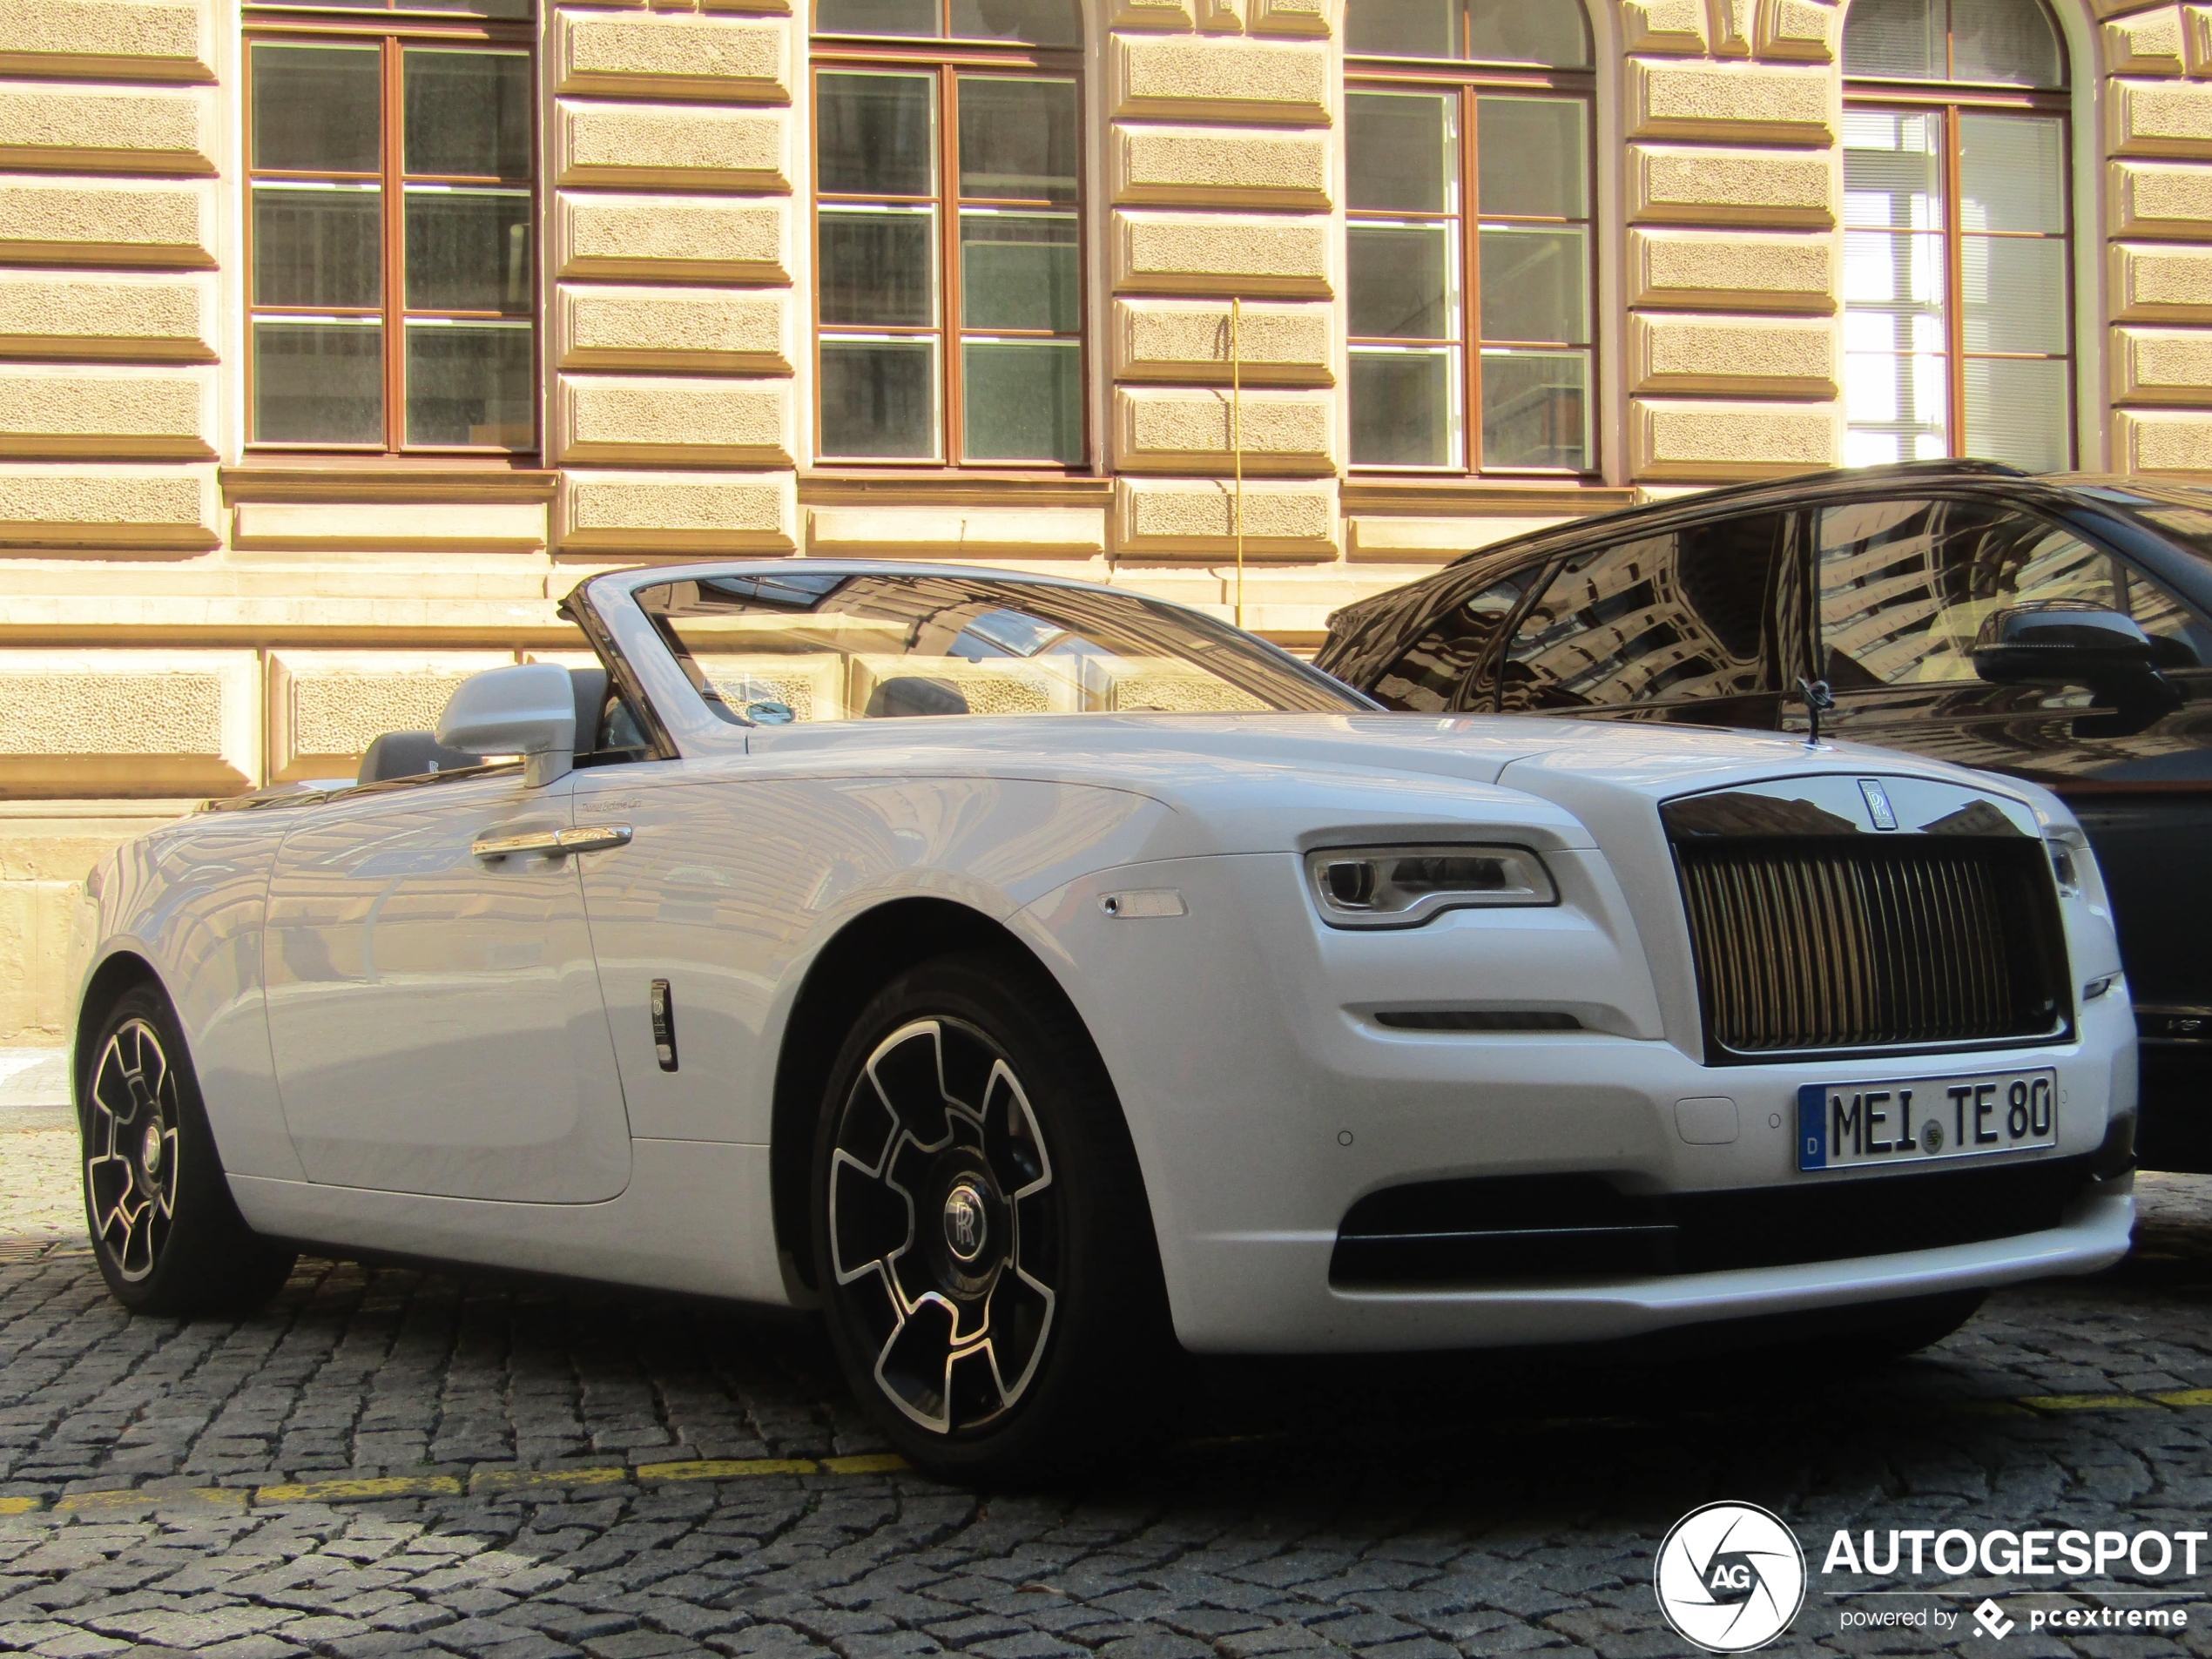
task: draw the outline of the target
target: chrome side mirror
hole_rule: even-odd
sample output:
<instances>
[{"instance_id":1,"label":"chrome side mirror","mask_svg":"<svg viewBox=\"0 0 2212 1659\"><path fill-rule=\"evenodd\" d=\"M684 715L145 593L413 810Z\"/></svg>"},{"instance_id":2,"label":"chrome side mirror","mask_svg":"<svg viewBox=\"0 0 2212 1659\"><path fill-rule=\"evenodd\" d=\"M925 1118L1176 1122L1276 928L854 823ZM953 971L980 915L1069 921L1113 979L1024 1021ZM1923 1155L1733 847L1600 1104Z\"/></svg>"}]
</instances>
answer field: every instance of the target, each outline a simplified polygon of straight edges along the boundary
<instances>
[{"instance_id":1,"label":"chrome side mirror","mask_svg":"<svg viewBox=\"0 0 2212 1659\"><path fill-rule=\"evenodd\" d=\"M576 732L574 693L569 670L554 664L530 664L492 669L470 677L455 690L438 719L434 738L439 745L472 755L522 754L525 759L525 785L534 788L555 781L572 769Z\"/></svg>"}]
</instances>

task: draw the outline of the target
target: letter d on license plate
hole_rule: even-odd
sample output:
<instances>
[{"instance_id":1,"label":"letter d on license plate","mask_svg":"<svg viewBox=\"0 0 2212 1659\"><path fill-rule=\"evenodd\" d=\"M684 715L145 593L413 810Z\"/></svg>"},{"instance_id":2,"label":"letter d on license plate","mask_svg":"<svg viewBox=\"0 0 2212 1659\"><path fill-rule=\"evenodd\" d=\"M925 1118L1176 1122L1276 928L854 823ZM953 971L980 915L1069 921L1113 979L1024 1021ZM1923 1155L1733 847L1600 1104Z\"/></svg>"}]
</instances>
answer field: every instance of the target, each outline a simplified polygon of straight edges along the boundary
<instances>
[{"instance_id":1,"label":"letter d on license plate","mask_svg":"<svg viewBox=\"0 0 2212 1659\"><path fill-rule=\"evenodd\" d=\"M1912 1080L1803 1086L1798 1092L1797 1163L1802 1171L1984 1156L2052 1147L2057 1143L2057 1083L2054 1071L2047 1069Z\"/></svg>"}]
</instances>

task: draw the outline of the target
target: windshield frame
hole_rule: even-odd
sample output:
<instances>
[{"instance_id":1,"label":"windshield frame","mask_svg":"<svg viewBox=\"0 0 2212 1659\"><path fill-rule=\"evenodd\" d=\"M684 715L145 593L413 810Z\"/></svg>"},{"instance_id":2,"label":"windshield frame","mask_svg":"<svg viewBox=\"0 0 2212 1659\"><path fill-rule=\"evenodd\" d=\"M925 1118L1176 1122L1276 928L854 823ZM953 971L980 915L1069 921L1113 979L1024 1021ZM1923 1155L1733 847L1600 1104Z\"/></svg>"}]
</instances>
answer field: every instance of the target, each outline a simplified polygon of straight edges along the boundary
<instances>
[{"instance_id":1,"label":"windshield frame","mask_svg":"<svg viewBox=\"0 0 2212 1659\"><path fill-rule=\"evenodd\" d=\"M1380 705L1295 654L1197 610L1133 591L1062 577L968 565L916 565L891 561L742 559L634 569L595 577L582 585L577 597L608 624L610 640L637 671L637 679L682 747L718 749L732 735L783 727L749 719L712 692L677 631L648 609L646 590L687 583L732 580L772 584L785 577L803 592L831 579L873 578L909 582L953 578L1001 590L1013 605L1029 601L1049 607L1055 593L1077 607L1107 604L1127 610L1129 624L1143 632L1148 624L1159 634L1157 654L1184 660L1270 705L1242 713L1381 712ZM1231 658L1250 662L1252 683L1190 651L1175 638L1177 634L1197 636ZM1312 697L1304 706L1286 709L1269 683L1288 681ZM860 718L806 724L809 727L873 724ZM685 712L673 718L669 701L680 697ZM654 672L639 659L658 658Z\"/></svg>"}]
</instances>

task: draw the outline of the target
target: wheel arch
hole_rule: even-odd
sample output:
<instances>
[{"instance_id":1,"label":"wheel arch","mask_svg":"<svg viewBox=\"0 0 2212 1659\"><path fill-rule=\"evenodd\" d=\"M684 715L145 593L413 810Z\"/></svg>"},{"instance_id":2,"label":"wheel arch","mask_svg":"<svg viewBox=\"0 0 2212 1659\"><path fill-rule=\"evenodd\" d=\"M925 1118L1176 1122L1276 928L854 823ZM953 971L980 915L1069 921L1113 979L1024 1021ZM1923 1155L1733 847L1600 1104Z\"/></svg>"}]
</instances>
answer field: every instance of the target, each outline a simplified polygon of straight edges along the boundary
<instances>
[{"instance_id":1,"label":"wheel arch","mask_svg":"<svg viewBox=\"0 0 2212 1659\"><path fill-rule=\"evenodd\" d=\"M1105 1070L1087 1025L1049 965L1013 930L968 905L941 898L916 897L889 900L851 920L823 947L808 967L779 1042L771 1116L771 1184L775 1244L793 1300L811 1305L815 1290L812 1278L808 1182L817 1111L845 1034L867 1004L896 975L934 957L965 951L991 951L1024 961L1051 988L1091 1044L1091 1059Z\"/></svg>"},{"instance_id":2,"label":"wheel arch","mask_svg":"<svg viewBox=\"0 0 2212 1659\"><path fill-rule=\"evenodd\" d=\"M153 987L174 1008L176 1004L151 961L133 949L117 948L102 960L87 977L79 1003L71 1044L71 1089L73 1103L105 1012L129 990L142 985Z\"/></svg>"}]
</instances>

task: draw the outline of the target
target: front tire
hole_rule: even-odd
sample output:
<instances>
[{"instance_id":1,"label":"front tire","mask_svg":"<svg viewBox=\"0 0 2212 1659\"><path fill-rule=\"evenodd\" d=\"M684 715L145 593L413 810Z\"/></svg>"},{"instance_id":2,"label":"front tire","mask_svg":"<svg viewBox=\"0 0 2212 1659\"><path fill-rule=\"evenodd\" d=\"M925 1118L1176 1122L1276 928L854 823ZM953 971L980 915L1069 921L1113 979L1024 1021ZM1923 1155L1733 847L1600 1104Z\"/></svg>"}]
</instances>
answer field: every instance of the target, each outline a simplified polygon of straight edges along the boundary
<instances>
[{"instance_id":1,"label":"front tire","mask_svg":"<svg viewBox=\"0 0 2212 1659\"><path fill-rule=\"evenodd\" d=\"M165 996L150 986L138 986L119 997L98 1028L77 1088L87 1223L99 1270L113 1298L134 1313L172 1317L249 1312L263 1305L287 1278L296 1256L253 1233L239 1214L224 1176L185 1042Z\"/></svg>"},{"instance_id":2,"label":"front tire","mask_svg":"<svg viewBox=\"0 0 2212 1659\"><path fill-rule=\"evenodd\" d=\"M970 954L936 960L900 974L868 1004L846 1037L826 1089L813 1163L814 1257L830 1333L850 1384L907 1460L937 1477L962 1483L1026 1483L1078 1469L1150 1427L1161 1376L1145 1367L1172 1347L1149 1206L1118 1103L1082 1026L1041 971L1015 959Z\"/></svg>"}]
</instances>

